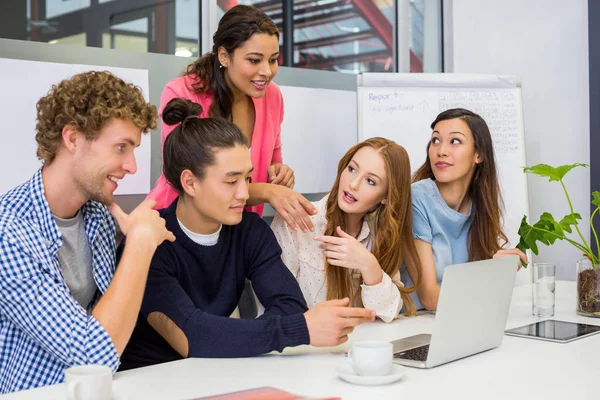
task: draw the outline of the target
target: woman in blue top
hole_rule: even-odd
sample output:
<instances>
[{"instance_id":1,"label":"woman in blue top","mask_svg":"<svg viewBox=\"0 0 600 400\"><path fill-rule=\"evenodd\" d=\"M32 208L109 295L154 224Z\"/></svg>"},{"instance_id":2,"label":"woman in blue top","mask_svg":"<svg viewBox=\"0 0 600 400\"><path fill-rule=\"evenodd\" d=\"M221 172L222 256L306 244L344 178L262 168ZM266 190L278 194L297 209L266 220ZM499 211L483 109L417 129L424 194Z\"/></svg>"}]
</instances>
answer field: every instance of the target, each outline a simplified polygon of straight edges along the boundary
<instances>
[{"instance_id":1,"label":"woman in blue top","mask_svg":"<svg viewBox=\"0 0 600 400\"><path fill-rule=\"evenodd\" d=\"M421 285L413 299L417 308L436 310L444 268L450 265L517 254L526 263L526 255L518 249L504 249L509 242L502 228L502 202L495 163L492 141L488 126L480 116L468 110L457 108L441 112L431 125L433 132L427 148L426 162L414 174L412 188L413 218L413 236L422 266ZM417 276L410 268L401 279L411 286L409 276Z\"/></svg>"}]
</instances>

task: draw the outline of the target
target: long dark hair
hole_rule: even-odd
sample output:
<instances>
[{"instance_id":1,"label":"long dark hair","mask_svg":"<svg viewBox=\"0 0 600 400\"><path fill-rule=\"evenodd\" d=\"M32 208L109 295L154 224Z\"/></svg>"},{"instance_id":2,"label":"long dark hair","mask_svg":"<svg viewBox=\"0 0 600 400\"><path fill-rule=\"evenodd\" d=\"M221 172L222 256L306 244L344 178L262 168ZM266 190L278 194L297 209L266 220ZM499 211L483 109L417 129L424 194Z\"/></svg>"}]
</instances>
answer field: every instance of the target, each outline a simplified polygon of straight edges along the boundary
<instances>
[{"instance_id":1,"label":"long dark hair","mask_svg":"<svg viewBox=\"0 0 600 400\"><path fill-rule=\"evenodd\" d=\"M196 118L203 111L199 104L180 98L173 98L166 106L162 114L163 121L168 125L180 124L167 136L163 148L163 173L170 185L180 194L184 192L181 183L181 173L188 168L199 179L204 178L206 168L214 164L216 149L229 148L239 145L248 146L248 141L241 131L234 123L221 118Z\"/></svg>"},{"instance_id":2,"label":"long dark hair","mask_svg":"<svg viewBox=\"0 0 600 400\"><path fill-rule=\"evenodd\" d=\"M209 116L231 119L233 96L232 91L228 86L224 76L225 68L220 68L220 63L218 59L218 49L223 46L231 58L235 49L241 47L254 33L262 33L279 37L279 32L275 24L268 15L252 6L238 5L226 12L219 22L218 28L213 37L214 46L211 52L205 54L193 63L188 66L184 75L194 75L198 78L192 86L192 88L196 94L211 92L213 100L209 110Z\"/></svg>"},{"instance_id":3,"label":"long dark hair","mask_svg":"<svg viewBox=\"0 0 600 400\"><path fill-rule=\"evenodd\" d=\"M483 118L471 111L460 108L446 110L439 114L431 125L431 130L435 129L436 124L442 121L454 119L459 119L465 122L471 131L474 139L475 150L479 155L481 160L475 167L474 173L467 193L472 202L471 212L472 224L468 236L468 245L469 261L474 261L492 258L495 253L507 244L508 240L502 228L503 203L499 185L491 135L488 126ZM432 169L429 154L430 141L427 147L427 157L425 163L413 174L413 182L429 178L435 179Z\"/></svg>"},{"instance_id":4,"label":"long dark hair","mask_svg":"<svg viewBox=\"0 0 600 400\"><path fill-rule=\"evenodd\" d=\"M410 296L421 283L421 266L412 235L412 214L410 165L409 156L403 147L388 139L376 137L364 141L355 145L343 156L338 165L337 176L327 202L327 225L324 235L337 236L335 230L338 225L346 232L345 213L339 208L338 201L339 183L341 175L357 152L364 147L371 147L379 153L383 160L388 181L387 202L378 206L369 216L374 223L375 240L372 251L384 272L392 277L398 272L403 262L412 267L417 273L417 278L411 288L398 287L408 316L416 315L415 306ZM361 288L355 289L353 271L331 265L326 262L325 269L327 280L327 299L350 298L352 302L361 302Z\"/></svg>"}]
</instances>

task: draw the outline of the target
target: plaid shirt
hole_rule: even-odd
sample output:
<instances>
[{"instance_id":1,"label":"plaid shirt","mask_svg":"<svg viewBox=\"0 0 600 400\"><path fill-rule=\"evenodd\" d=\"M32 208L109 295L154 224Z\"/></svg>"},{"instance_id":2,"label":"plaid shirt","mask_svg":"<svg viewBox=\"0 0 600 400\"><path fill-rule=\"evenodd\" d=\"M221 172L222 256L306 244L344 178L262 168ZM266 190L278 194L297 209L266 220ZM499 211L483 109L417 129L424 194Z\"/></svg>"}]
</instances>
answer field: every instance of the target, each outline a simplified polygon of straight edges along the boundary
<instances>
[{"instance_id":1,"label":"plaid shirt","mask_svg":"<svg viewBox=\"0 0 600 400\"><path fill-rule=\"evenodd\" d=\"M0 197L0 394L63 382L63 371L70 366L85 364L101 364L110 366L115 372L119 365L120 359L109 335L96 319L77 303L63 279L57 254L63 240L44 195L41 168L30 180ZM115 224L106 206L89 200L82 208L85 230L89 238L95 282L102 293L107 290L115 270Z\"/></svg>"}]
</instances>

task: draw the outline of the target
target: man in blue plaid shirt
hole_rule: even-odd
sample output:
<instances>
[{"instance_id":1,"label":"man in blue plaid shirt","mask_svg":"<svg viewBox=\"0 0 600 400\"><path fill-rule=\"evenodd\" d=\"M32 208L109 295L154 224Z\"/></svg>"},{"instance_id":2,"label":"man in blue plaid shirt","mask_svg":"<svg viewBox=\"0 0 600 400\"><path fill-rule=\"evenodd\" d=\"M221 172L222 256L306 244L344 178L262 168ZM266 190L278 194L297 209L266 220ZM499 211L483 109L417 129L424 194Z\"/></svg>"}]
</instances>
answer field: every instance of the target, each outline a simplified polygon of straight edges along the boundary
<instances>
[{"instance_id":1,"label":"man in blue plaid shirt","mask_svg":"<svg viewBox=\"0 0 600 400\"><path fill-rule=\"evenodd\" d=\"M38 144L37 154L44 164L31 179L0 197L0 394L62 382L65 368L85 364L104 364L116 371L123 351L134 327L142 298L150 262L157 246L165 240L175 240L156 211L152 210L154 201L145 201L130 214L124 213L113 201L113 194L123 176L137 172L134 150L140 143L142 134L156 127L157 114L155 106L145 102L140 89L106 72L90 72L77 75L56 85L37 104L36 140ZM115 268L115 226L113 215L128 240L118 268Z\"/></svg>"}]
</instances>

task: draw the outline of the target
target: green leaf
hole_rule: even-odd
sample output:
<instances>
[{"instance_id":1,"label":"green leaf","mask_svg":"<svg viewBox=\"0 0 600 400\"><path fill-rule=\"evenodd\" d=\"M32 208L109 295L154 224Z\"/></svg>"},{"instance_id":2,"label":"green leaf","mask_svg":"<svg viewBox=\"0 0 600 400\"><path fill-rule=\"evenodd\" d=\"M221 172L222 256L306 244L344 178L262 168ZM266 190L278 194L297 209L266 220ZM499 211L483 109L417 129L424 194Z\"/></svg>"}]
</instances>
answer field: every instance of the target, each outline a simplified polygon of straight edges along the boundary
<instances>
[{"instance_id":1,"label":"green leaf","mask_svg":"<svg viewBox=\"0 0 600 400\"><path fill-rule=\"evenodd\" d=\"M581 214L575 213L574 214L570 214L565 216L559 223L563 230L569 233L573 233L572 232L571 226L575 226L578 225L577 219L578 220L582 219L580 215Z\"/></svg>"},{"instance_id":2,"label":"green leaf","mask_svg":"<svg viewBox=\"0 0 600 400\"><path fill-rule=\"evenodd\" d=\"M593 201L592 199L592 204L598 207L600 207L600 192L596 191L594 191L593 193L592 191Z\"/></svg>"},{"instance_id":3,"label":"green leaf","mask_svg":"<svg viewBox=\"0 0 600 400\"><path fill-rule=\"evenodd\" d=\"M552 215L553 214L547 213L549 212L544 212L540 217L540 221L533 226L535 226L552 231L561 231L562 233L562 227L556 221Z\"/></svg>"},{"instance_id":4,"label":"green leaf","mask_svg":"<svg viewBox=\"0 0 600 400\"><path fill-rule=\"evenodd\" d=\"M543 177L548 177L550 182L555 181L560 181L568 172L574 168L579 167L583 167L587 168L590 165L581 163L574 163L576 164L565 165L554 167L547 164L538 164L531 167L524 167L523 170L526 173L531 173Z\"/></svg>"},{"instance_id":5,"label":"green leaf","mask_svg":"<svg viewBox=\"0 0 600 400\"><path fill-rule=\"evenodd\" d=\"M577 218L581 218L578 214L570 215L564 218L560 223L555 220L551 214L546 212L540 218L540 220L533 225L527 224L526 216L523 217L518 233L521 238L517 247L523 251L530 248L534 254L538 255L539 251L537 243L541 243L547 246L553 244L557 240L563 240L567 239L565 235L565 230L571 231L570 227Z\"/></svg>"},{"instance_id":6,"label":"green leaf","mask_svg":"<svg viewBox=\"0 0 600 400\"><path fill-rule=\"evenodd\" d=\"M538 255L539 251L536 242L539 241L547 245L550 243L544 238L544 236L539 234L539 232L535 230L533 226L530 226L527 222L526 216L524 216L518 231L520 237L520 241L518 247L523 251L527 249L531 249L534 254Z\"/></svg>"}]
</instances>

